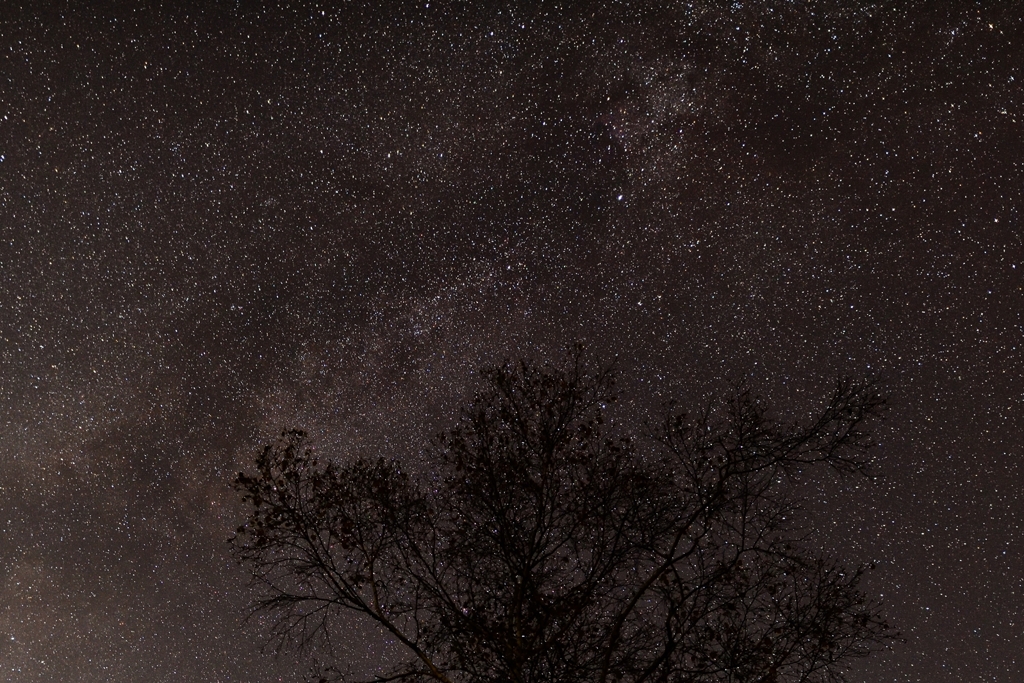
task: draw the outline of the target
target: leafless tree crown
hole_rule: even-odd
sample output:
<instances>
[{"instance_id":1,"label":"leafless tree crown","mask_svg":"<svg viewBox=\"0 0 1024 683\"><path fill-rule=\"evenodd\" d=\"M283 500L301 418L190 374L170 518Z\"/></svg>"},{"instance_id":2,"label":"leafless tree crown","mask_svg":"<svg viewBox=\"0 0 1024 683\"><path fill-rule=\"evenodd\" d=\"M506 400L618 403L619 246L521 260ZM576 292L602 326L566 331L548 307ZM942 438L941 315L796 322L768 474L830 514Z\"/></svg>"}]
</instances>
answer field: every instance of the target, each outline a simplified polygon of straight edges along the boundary
<instances>
[{"instance_id":1,"label":"leafless tree crown","mask_svg":"<svg viewBox=\"0 0 1024 683\"><path fill-rule=\"evenodd\" d=\"M464 409L455 427L429 444L437 477L429 482L413 479L395 462L358 460L348 465L316 457L300 431L288 431L258 454L255 474L240 474L235 483L247 503L248 519L231 541L237 557L252 570L260 595L254 609L274 614L280 643L304 646L330 642L336 618L355 611L376 622L405 647L409 658L395 670L380 673L374 680L432 681L757 683L841 681L851 660L868 654L892 636L876 605L858 587L865 568L848 568L803 546L791 478L809 467L829 467L849 476L864 472L872 442L864 423L880 415L885 402L871 386L842 381L812 419L798 424L777 423L750 392L739 391L716 407L688 414L671 404L655 426L609 426L605 417L618 395L613 369L586 366L579 351L561 366L513 362L483 371L484 387Z\"/></svg>"}]
</instances>

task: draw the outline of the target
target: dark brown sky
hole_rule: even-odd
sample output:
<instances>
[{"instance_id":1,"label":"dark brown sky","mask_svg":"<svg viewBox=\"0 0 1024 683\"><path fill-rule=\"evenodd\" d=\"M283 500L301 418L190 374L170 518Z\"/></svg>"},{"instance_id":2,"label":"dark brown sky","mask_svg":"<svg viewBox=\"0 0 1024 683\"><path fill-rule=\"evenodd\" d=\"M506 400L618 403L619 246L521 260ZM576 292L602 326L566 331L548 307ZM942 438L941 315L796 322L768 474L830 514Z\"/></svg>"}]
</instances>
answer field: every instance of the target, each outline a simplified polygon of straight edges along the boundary
<instances>
[{"instance_id":1,"label":"dark brown sky","mask_svg":"<svg viewBox=\"0 0 1024 683\"><path fill-rule=\"evenodd\" d=\"M452 3L0 3L0 674L8 681L275 681L297 668L258 654L260 624L238 625L249 594L224 542L240 518L228 482L267 436L286 426L305 426L325 449L414 457L425 436L444 424L482 364L505 355L544 354L580 338L606 357L615 354L640 403L674 393L694 400L743 379L794 415L814 403L837 374L877 375L893 395L876 482L834 486L816 495L816 524L826 542L852 560L878 561L871 583L908 642L857 666L851 682L1024 681L1024 435L1024 247L1020 214L1024 181L1024 15L1018 3L797 1L662 3ZM369 667L387 648L370 636L352 639L344 656Z\"/></svg>"}]
</instances>

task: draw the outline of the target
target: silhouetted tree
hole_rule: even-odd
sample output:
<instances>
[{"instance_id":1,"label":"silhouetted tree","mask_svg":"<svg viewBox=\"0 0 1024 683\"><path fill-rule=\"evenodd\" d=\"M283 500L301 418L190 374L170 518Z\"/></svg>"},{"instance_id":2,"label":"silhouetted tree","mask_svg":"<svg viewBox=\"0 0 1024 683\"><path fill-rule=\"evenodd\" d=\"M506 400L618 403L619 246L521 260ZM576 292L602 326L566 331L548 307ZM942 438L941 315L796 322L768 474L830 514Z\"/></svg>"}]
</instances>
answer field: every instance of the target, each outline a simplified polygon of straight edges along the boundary
<instances>
[{"instance_id":1,"label":"silhouetted tree","mask_svg":"<svg viewBox=\"0 0 1024 683\"><path fill-rule=\"evenodd\" d=\"M849 569L804 547L793 478L808 468L822 465L848 475L865 471L871 439L861 427L883 409L884 400L869 386L843 381L812 420L796 424L777 423L750 392L739 391L718 406L689 415L672 404L656 426L612 424L605 417L617 397L613 369L587 367L578 351L562 367L524 362L484 370L485 386L464 409L456 426L428 446L434 472L414 479L392 460L344 462L315 455L300 431L288 431L258 455L256 475L239 474L236 483L247 505L248 519L231 541L238 558L250 567L262 593L254 609L273 613L282 644L329 643L338 616L359 612L380 625L408 650L408 660L375 680L558 682L727 682L839 681L852 658L867 655L891 635L877 608L858 588L864 568Z\"/></svg>"}]
</instances>

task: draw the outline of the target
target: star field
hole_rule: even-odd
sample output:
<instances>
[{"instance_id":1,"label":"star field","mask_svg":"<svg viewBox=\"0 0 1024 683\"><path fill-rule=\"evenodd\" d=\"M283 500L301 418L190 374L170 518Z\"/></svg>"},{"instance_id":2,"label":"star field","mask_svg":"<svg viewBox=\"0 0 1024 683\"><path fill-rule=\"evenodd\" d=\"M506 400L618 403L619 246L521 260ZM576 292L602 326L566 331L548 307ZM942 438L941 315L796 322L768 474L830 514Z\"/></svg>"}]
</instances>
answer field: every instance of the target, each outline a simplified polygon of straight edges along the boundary
<instances>
[{"instance_id":1,"label":"star field","mask_svg":"<svg viewBox=\"0 0 1024 683\"><path fill-rule=\"evenodd\" d=\"M852 561L877 562L868 584L907 641L855 665L851 682L1016 682L1024 678L1024 390L1024 247L1021 220L1024 143L1024 16L1016 3L752 2L451 3L0 3L0 662L0 679L12 681L298 681L303 665L260 652L264 625L241 620L250 594L224 543L241 516L229 482L269 436L291 425L307 429L323 450L417 459L425 438L449 422L481 364L521 354L552 354L578 338L603 357L618 356L628 394L652 407L672 393L695 401L743 380L795 415L812 407L837 375L876 376L892 396L874 481L823 482L811 494L819 540ZM356 624L343 653L360 671L387 657L390 645L379 634Z\"/></svg>"}]
</instances>

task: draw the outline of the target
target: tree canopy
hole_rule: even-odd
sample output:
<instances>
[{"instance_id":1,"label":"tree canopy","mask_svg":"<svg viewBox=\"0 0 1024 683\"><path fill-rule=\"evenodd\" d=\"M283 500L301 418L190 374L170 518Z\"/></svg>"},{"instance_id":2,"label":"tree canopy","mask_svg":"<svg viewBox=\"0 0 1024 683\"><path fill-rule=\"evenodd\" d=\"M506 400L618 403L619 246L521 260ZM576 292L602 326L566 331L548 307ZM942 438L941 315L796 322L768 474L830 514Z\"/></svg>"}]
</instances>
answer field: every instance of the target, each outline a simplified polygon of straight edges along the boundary
<instances>
[{"instance_id":1,"label":"tree canopy","mask_svg":"<svg viewBox=\"0 0 1024 683\"><path fill-rule=\"evenodd\" d=\"M238 474L235 484L246 502L247 520L231 540L236 557L250 568L259 592L253 609L273 614L280 643L304 646L330 643L339 619L356 612L379 624L403 646L409 657L393 670L379 672L375 680L467 682L825 682L842 680L850 662L880 647L892 634L878 607L860 588L865 566L848 567L808 546L793 479L812 468L830 468L844 475L861 476L870 462L871 436L864 425L881 414L885 401L871 385L842 380L811 419L790 423L774 419L763 402L744 389L699 411L686 412L673 402L652 424L612 423L607 415L619 396L613 368L587 364L579 350L561 364L510 362L483 371L483 386L462 410L453 428L426 444L432 472L414 478L395 459L349 459L317 454L301 431L286 431L257 456L255 474Z\"/></svg>"}]
</instances>

